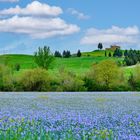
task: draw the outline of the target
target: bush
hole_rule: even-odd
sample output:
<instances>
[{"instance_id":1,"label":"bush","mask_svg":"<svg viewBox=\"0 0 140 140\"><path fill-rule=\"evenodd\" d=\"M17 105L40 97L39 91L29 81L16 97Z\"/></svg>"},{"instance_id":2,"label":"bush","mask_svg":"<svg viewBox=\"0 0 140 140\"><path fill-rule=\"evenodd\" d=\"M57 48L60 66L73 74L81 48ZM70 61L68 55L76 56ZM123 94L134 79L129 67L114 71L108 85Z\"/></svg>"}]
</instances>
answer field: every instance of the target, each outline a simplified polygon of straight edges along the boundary
<instances>
[{"instance_id":1,"label":"bush","mask_svg":"<svg viewBox=\"0 0 140 140\"><path fill-rule=\"evenodd\" d=\"M60 69L58 77L59 85L57 89L59 91L69 91L67 92L73 91L71 92L76 91L85 91L86 89L84 87L84 81L80 77L73 73L64 69Z\"/></svg>"},{"instance_id":2,"label":"bush","mask_svg":"<svg viewBox=\"0 0 140 140\"><path fill-rule=\"evenodd\" d=\"M19 82L22 87L24 91L49 91L50 89L50 78L47 71L43 69L39 68L37 68L35 69L29 70L24 72L18 82Z\"/></svg>"},{"instance_id":3,"label":"bush","mask_svg":"<svg viewBox=\"0 0 140 140\"><path fill-rule=\"evenodd\" d=\"M124 85L124 78L125 80L123 73L119 68L115 62L111 60L106 60L104 61L103 61L98 64L94 65L90 71L87 75L84 80L85 82L85 88L86 86L89 91L111 91L115 88L114 87L121 85Z\"/></svg>"},{"instance_id":4,"label":"bush","mask_svg":"<svg viewBox=\"0 0 140 140\"><path fill-rule=\"evenodd\" d=\"M140 75L139 77L140 73L140 67L138 64L135 68L133 74L132 72L129 78L128 82L131 88L131 90L136 91L140 91Z\"/></svg>"},{"instance_id":5,"label":"bush","mask_svg":"<svg viewBox=\"0 0 140 140\"><path fill-rule=\"evenodd\" d=\"M3 65L0 65L0 91L13 91L14 89L14 83L13 85L14 82L11 69L7 66Z\"/></svg>"},{"instance_id":6,"label":"bush","mask_svg":"<svg viewBox=\"0 0 140 140\"><path fill-rule=\"evenodd\" d=\"M16 63L18 64L15 64L14 69L17 71L21 70L20 69L20 64Z\"/></svg>"}]
</instances>

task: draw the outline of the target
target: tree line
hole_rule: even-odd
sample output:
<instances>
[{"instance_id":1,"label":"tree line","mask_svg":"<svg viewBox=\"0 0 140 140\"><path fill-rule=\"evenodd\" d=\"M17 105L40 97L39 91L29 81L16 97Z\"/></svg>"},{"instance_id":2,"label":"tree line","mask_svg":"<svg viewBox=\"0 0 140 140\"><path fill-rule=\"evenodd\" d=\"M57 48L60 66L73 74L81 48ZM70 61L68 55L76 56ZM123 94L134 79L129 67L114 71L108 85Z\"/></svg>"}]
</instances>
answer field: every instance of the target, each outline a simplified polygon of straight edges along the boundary
<instances>
[{"instance_id":1,"label":"tree line","mask_svg":"<svg viewBox=\"0 0 140 140\"><path fill-rule=\"evenodd\" d=\"M70 51L68 50L64 50L62 54L60 53L62 52L56 51L55 50L54 56L56 57L58 57L63 58L61 57L65 58L68 58L72 56ZM77 57L81 57L82 54L80 50L78 50L76 54Z\"/></svg>"},{"instance_id":2,"label":"tree line","mask_svg":"<svg viewBox=\"0 0 140 140\"><path fill-rule=\"evenodd\" d=\"M123 63L124 65L128 66L135 65L140 62L140 51L138 50L131 50L133 49L128 50L124 50L124 51L120 49L117 48L113 53L109 52L108 51L108 55L106 51L105 52L105 57L123 57L124 58Z\"/></svg>"}]
</instances>

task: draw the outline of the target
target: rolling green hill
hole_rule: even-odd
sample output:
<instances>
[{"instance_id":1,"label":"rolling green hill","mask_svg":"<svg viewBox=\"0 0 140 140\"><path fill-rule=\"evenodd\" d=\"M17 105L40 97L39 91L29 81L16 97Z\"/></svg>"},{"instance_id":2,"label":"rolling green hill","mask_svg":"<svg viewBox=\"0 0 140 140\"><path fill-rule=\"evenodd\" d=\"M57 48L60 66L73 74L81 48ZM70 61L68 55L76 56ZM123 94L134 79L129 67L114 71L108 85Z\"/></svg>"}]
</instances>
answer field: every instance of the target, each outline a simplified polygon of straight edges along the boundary
<instances>
[{"instance_id":1,"label":"rolling green hill","mask_svg":"<svg viewBox=\"0 0 140 140\"><path fill-rule=\"evenodd\" d=\"M123 60L123 58L105 57L104 55L105 51L103 49L102 51L96 50L97 51L90 52L86 52L82 53L82 57L78 58L79 57L63 58L55 58L55 59L50 68L49 71L51 73L57 72L60 68L65 68L78 74L81 74L87 72L92 65L99 62L107 59L111 59L115 61ZM34 61L34 59L32 55L26 55L14 54L11 54L7 55L1 55L0 58L0 64L4 64L5 63L10 66L13 66L18 63L21 67L21 72L27 69L31 69L37 67L37 66ZM130 69L129 68L125 70L129 73ZM109 53L109 51L106 52Z\"/></svg>"}]
</instances>

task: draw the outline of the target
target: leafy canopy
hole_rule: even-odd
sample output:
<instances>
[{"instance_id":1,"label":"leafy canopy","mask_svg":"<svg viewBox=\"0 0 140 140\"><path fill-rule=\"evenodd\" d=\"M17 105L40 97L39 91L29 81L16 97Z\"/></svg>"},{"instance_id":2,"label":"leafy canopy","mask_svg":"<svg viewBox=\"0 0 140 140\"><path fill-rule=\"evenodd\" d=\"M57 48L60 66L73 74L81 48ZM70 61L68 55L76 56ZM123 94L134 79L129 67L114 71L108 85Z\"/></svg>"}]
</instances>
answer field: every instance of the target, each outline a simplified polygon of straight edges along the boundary
<instances>
[{"instance_id":1,"label":"leafy canopy","mask_svg":"<svg viewBox=\"0 0 140 140\"><path fill-rule=\"evenodd\" d=\"M46 46L44 46L44 48L39 47L37 52L35 52L34 59L35 57L35 61L39 67L46 69L48 69L49 68L51 63L53 62L54 58L54 57L51 53L50 48Z\"/></svg>"}]
</instances>

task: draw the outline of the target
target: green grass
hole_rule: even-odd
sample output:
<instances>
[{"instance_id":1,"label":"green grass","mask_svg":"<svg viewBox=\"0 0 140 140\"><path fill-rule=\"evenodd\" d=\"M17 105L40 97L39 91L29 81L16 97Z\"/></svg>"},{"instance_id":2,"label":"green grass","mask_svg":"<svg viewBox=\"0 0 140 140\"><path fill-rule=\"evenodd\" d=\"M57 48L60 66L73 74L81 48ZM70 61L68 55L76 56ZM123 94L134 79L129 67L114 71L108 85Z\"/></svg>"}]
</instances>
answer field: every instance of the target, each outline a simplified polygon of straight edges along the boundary
<instances>
[{"instance_id":1,"label":"green grass","mask_svg":"<svg viewBox=\"0 0 140 140\"><path fill-rule=\"evenodd\" d=\"M0 58L0 64L5 64L5 63L11 66L13 66L18 63L19 65L20 63L21 69L27 69L36 67L36 65L33 59L33 56L31 55L26 55L14 54L10 54L8 55L1 55Z\"/></svg>"},{"instance_id":2,"label":"green grass","mask_svg":"<svg viewBox=\"0 0 140 140\"><path fill-rule=\"evenodd\" d=\"M55 58L54 62L51 65L50 70L49 68L49 73L53 74L53 75L58 72L59 69L64 68L68 70L76 73L81 75L86 73L93 65L107 59L111 59L115 61L122 61L123 59L124 58L105 57L104 55L105 51L103 50L100 51L98 50L91 52L86 52L82 53L82 57L78 58L79 57L63 58ZM26 70L31 69L37 67L37 66L34 61L34 59L32 55L26 55L14 54L10 54L8 55L1 55L0 58L0 64L4 64L5 63L9 65L9 66L13 66L18 63L19 65L20 63L21 68L20 72L15 72L15 75L19 76L21 74ZM131 74L129 73L133 71L133 68L125 67L127 68L123 68L127 76ZM108 54L111 51L107 51ZM89 55L91 56L86 56Z\"/></svg>"},{"instance_id":3,"label":"green grass","mask_svg":"<svg viewBox=\"0 0 140 140\"><path fill-rule=\"evenodd\" d=\"M105 51L106 51L108 57L109 51L113 56L113 52L115 52L110 50L111 51L108 50L96 50L92 52L86 52L82 53L82 56L95 56L93 57L101 56L105 56Z\"/></svg>"},{"instance_id":4,"label":"green grass","mask_svg":"<svg viewBox=\"0 0 140 140\"><path fill-rule=\"evenodd\" d=\"M88 71L93 64L98 63L101 61L108 59L111 59L115 61L122 60L119 58L111 58L103 56L99 56L93 57L94 56L89 57L85 56L83 56L79 58L78 57L64 58L55 58L54 62L52 63L49 71L53 73L58 71L59 69L64 68L77 73L84 73ZM6 63L11 66L13 66L17 63L20 64L21 68L21 72L27 69L31 69L37 67L37 65L35 64L33 56L29 55L2 55L4 56L0 56L0 64L5 63Z\"/></svg>"}]
</instances>

